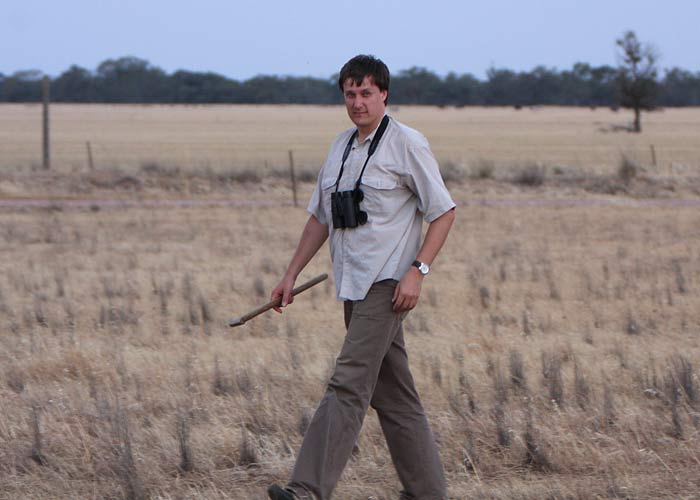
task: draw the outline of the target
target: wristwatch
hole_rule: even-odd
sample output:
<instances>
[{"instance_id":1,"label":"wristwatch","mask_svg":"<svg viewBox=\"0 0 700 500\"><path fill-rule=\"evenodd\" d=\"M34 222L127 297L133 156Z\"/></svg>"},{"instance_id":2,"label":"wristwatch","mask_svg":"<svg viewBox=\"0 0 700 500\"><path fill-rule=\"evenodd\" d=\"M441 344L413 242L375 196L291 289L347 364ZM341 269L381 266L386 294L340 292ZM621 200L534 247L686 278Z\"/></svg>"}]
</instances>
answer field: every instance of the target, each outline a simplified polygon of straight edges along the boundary
<instances>
[{"instance_id":1,"label":"wristwatch","mask_svg":"<svg viewBox=\"0 0 700 500\"><path fill-rule=\"evenodd\" d=\"M413 266L417 267L420 273L424 276L428 274L430 269L430 268L427 264L422 262L418 260L414 260L412 264Z\"/></svg>"}]
</instances>

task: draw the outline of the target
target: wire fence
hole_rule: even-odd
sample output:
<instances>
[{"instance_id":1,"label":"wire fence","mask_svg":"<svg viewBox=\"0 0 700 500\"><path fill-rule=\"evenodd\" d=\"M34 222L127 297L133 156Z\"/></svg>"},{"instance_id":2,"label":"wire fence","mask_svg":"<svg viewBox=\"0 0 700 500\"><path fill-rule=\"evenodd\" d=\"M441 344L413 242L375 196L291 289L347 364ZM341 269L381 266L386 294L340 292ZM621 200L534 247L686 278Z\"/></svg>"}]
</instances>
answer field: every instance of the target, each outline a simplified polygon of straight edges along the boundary
<instances>
[{"instance_id":1,"label":"wire fence","mask_svg":"<svg viewBox=\"0 0 700 500\"><path fill-rule=\"evenodd\" d=\"M225 171L235 169L254 169L264 172L273 172L280 169L287 169L289 165L289 149L283 149L284 145L279 145L274 148L267 147L256 148L252 145L246 148L224 143L140 142L115 141L105 142L86 141L54 143L51 147L51 156L52 168L61 171L68 171L117 168L130 170L153 166L197 170ZM0 144L0 167L4 170L36 168L41 165L41 144ZM323 161L322 155L310 153L303 148L293 149L300 170L318 169Z\"/></svg>"},{"instance_id":2,"label":"wire fence","mask_svg":"<svg viewBox=\"0 0 700 500\"><path fill-rule=\"evenodd\" d=\"M290 169L290 151L292 151L297 175L305 178L315 176L325 159L322 149L302 146L292 147L286 143L270 143L248 144L244 146L218 142L141 141L55 141L51 146L51 169L58 172L85 172L97 169L119 169L128 172L154 168L175 169L187 172L206 172L223 173L254 171L260 176L283 175ZM602 174L615 172L624 159L635 161L651 174L690 176L700 175L700 140L698 145L682 147L650 144L632 147L603 146L594 144L577 146L536 144L505 148L487 146L477 149L463 149L457 153L434 148L434 152L443 169L458 169L467 173L474 173L489 165L496 170L502 172L530 165L539 165L554 172L574 171ZM34 142L17 143L0 142L0 170L7 172L34 170L42 167L41 145L38 139Z\"/></svg>"},{"instance_id":3,"label":"wire fence","mask_svg":"<svg viewBox=\"0 0 700 500\"><path fill-rule=\"evenodd\" d=\"M350 125L342 110L335 107L289 106L129 106L52 104L50 141L51 169L58 171L88 171L92 169L122 169L127 171L152 166L219 172L253 169L263 175L285 172L289 167L289 151L292 151L298 172L317 172L324 160L330 142L337 133ZM517 111L505 108L440 109L429 107L401 107L388 110L395 118L420 130L430 140L431 148L441 165L469 172L491 163L499 172L535 163L551 170L609 173L618 168L624 156L660 175L697 175L700 165L700 109L681 109L646 115L644 134L629 134L620 123L624 116L609 111L574 108L540 108ZM41 105L0 105L0 172L30 170L42 167Z\"/></svg>"}]
</instances>

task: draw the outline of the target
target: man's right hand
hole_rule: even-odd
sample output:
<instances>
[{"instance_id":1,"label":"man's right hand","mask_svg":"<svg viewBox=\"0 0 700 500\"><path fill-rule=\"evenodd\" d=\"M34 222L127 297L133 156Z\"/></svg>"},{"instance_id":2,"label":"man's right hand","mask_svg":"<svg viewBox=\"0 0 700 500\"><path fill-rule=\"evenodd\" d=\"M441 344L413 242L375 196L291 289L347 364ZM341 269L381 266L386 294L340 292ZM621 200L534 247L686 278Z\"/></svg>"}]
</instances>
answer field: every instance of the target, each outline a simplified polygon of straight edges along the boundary
<instances>
[{"instance_id":1,"label":"man's right hand","mask_svg":"<svg viewBox=\"0 0 700 500\"><path fill-rule=\"evenodd\" d=\"M272 308L277 312L281 314L282 308L293 302L292 290L297 276L316 253L328 237L328 226L319 222L314 215L310 215L303 232L294 255L286 271L282 280L271 293L271 301L281 297L281 306Z\"/></svg>"},{"instance_id":2,"label":"man's right hand","mask_svg":"<svg viewBox=\"0 0 700 500\"><path fill-rule=\"evenodd\" d=\"M278 313L282 313L282 309L293 302L293 298L292 291L294 287L295 279L286 275L272 292L270 298L274 300L281 296L282 300L280 306L272 308Z\"/></svg>"}]
</instances>

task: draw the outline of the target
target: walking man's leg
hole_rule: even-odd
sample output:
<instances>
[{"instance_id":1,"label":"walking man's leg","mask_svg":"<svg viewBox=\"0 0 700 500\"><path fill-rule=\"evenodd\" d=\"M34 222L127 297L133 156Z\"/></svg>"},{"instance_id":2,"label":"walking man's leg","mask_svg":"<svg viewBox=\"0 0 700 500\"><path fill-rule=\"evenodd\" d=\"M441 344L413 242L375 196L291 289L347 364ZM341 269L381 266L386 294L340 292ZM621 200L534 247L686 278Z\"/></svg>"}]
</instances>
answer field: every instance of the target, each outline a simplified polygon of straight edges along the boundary
<instances>
[{"instance_id":1,"label":"walking man's leg","mask_svg":"<svg viewBox=\"0 0 700 500\"><path fill-rule=\"evenodd\" d=\"M288 486L301 498L312 494L319 500L328 500L352 452L375 388L383 360L400 328L402 315L393 311L391 302L396 282L389 280L374 284L363 301L345 302L347 334L326 392L307 430Z\"/></svg>"},{"instance_id":2,"label":"walking man's leg","mask_svg":"<svg viewBox=\"0 0 700 500\"><path fill-rule=\"evenodd\" d=\"M444 474L437 447L410 372L403 337L403 329L400 328L384 358L371 404L376 411L391 454L394 465L404 489L403 498L419 500L443 500L447 498Z\"/></svg>"}]
</instances>

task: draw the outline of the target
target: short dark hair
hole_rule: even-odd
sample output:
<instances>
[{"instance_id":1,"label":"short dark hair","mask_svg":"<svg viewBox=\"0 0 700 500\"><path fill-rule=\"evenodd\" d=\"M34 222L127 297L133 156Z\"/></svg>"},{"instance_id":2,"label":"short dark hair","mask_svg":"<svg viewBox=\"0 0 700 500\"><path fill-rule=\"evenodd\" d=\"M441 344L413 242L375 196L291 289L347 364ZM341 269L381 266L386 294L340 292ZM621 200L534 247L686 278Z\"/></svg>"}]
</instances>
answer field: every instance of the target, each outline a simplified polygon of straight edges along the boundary
<instances>
[{"instance_id":1,"label":"short dark hair","mask_svg":"<svg viewBox=\"0 0 700 500\"><path fill-rule=\"evenodd\" d=\"M338 84L341 91L343 91L343 85L350 78L357 86L361 85L365 77L370 77L375 85L382 91L387 91L387 96L385 103L388 101L388 95L390 80L390 73L388 68L384 62L377 58L371 55L357 55L348 61L342 68L339 75Z\"/></svg>"}]
</instances>

